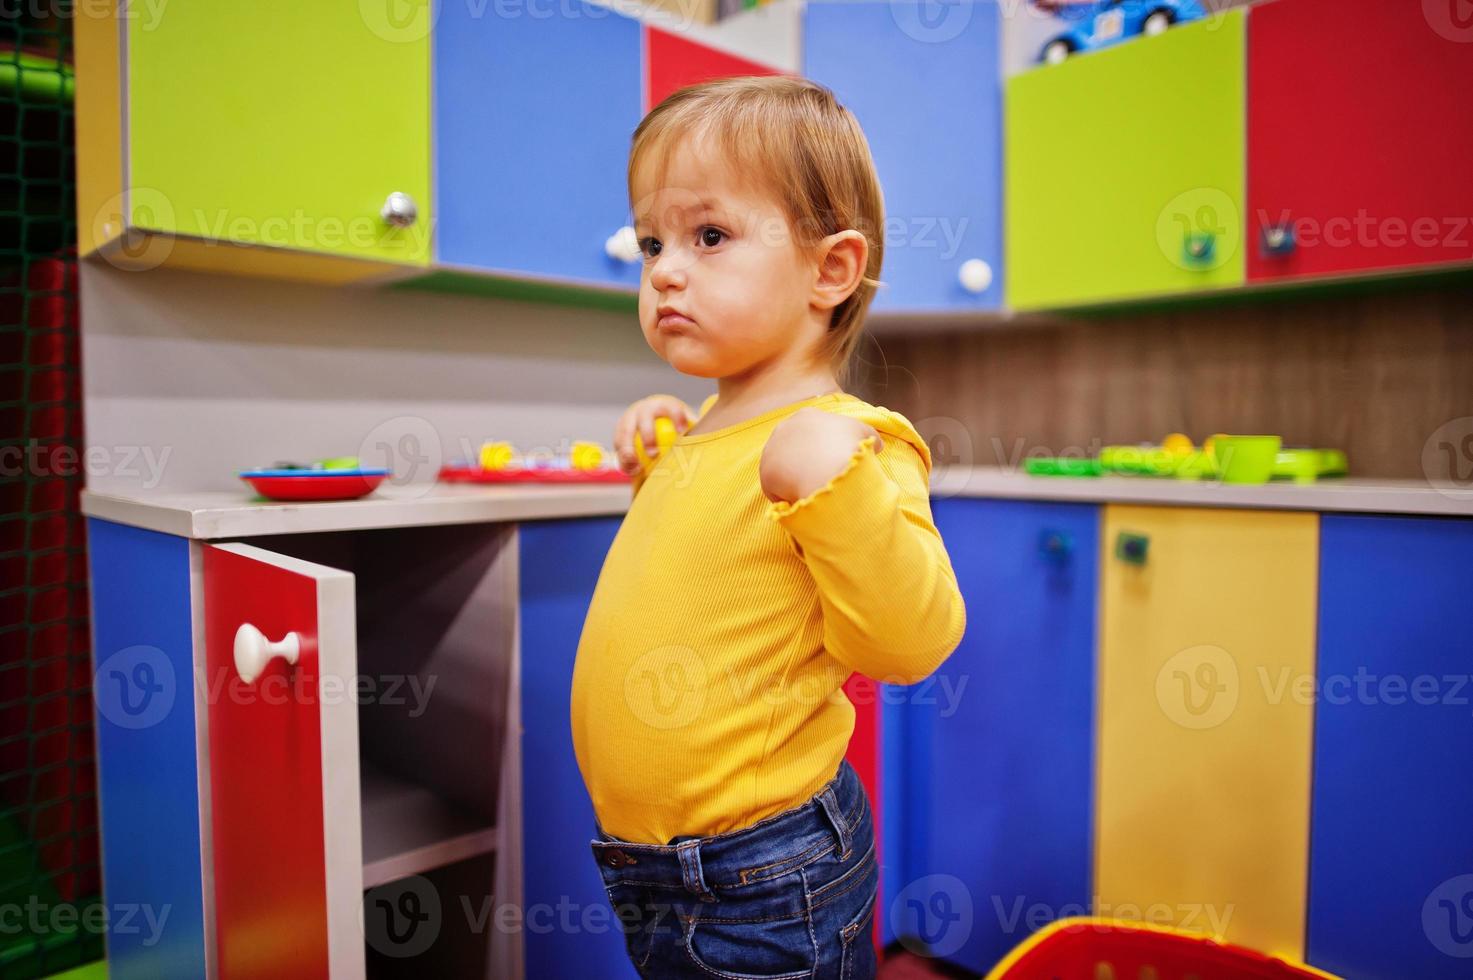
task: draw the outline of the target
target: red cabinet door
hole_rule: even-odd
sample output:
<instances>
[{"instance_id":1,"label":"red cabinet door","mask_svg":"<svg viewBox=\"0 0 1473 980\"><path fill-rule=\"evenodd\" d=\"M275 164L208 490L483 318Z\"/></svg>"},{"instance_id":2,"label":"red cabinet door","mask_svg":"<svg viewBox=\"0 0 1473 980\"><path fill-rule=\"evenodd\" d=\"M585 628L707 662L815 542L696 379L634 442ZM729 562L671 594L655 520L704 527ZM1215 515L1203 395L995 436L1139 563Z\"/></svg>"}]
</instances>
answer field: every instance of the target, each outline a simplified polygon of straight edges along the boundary
<instances>
[{"instance_id":1,"label":"red cabinet door","mask_svg":"<svg viewBox=\"0 0 1473 980\"><path fill-rule=\"evenodd\" d=\"M1382 271L1473 261L1473 186L1466 162L1473 157L1473 114L1467 106L1468 82L1473 79L1473 23L1464 0L1389 3L1382 0L1277 0L1252 7L1248 21L1248 279L1258 281ZM1294 242L1271 234L1292 227ZM1266 233L1281 245L1276 252L1265 239Z\"/></svg>"},{"instance_id":2,"label":"red cabinet door","mask_svg":"<svg viewBox=\"0 0 1473 980\"><path fill-rule=\"evenodd\" d=\"M782 74L778 69L727 53L657 28L646 26L645 48L646 52L646 87L644 108L646 112L679 88L699 82L727 76Z\"/></svg>"},{"instance_id":3,"label":"red cabinet door","mask_svg":"<svg viewBox=\"0 0 1473 980\"><path fill-rule=\"evenodd\" d=\"M244 545L230 544L203 547L204 611L214 878L216 960L220 977L305 978L362 977L365 967L364 937L359 921L362 899L362 856L355 670L354 578L351 574ZM294 665L282 655L295 646Z\"/></svg>"}]
</instances>

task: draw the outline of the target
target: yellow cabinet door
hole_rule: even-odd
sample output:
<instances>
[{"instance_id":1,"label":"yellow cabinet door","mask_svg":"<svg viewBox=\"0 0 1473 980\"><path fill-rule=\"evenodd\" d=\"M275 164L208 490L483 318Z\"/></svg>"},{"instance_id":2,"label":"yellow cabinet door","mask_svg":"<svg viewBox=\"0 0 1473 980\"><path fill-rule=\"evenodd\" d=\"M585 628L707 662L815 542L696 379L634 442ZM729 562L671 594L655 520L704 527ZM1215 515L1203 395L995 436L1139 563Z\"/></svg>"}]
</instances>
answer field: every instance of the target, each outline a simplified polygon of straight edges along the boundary
<instances>
[{"instance_id":1,"label":"yellow cabinet door","mask_svg":"<svg viewBox=\"0 0 1473 980\"><path fill-rule=\"evenodd\" d=\"M1308 846L1319 516L1307 513L1108 506L1102 528L1101 618L1095 878L1098 914L1153 920L1216 934L1229 941L1296 960L1303 957Z\"/></svg>"}]
</instances>

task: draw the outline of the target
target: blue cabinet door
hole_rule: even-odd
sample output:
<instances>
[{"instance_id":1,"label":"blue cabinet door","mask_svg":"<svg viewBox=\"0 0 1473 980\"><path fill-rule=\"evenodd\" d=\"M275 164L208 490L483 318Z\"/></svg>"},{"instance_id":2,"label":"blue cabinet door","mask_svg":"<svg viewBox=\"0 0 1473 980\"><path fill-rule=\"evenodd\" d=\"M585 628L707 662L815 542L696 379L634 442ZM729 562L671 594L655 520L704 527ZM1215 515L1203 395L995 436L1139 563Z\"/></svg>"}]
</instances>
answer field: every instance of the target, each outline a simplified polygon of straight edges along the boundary
<instances>
[{"instance_id":1,"label":"blue cabinet door","mask_svg":"<svg viewBox=\"0 0 1473 980\"><path fill-rule=\"evenodd\" d=\"M589 845L596 835L594 812L577 765L571 738L569 706L573 668L582 627L602 565L620 524L618 517L524 523L519 527L523 836L524 843L525 977L553 980L595 975L613 980L636 977Z\"/></svg>"},{"instance_id":2,"label":"blue cabinet door","mask_svg":"<svg viewBox=\"0 0 1473 980\"><path fill-rule=\"evenodd\" d=\"M882 287L872 307L876 312L991 310L1002 305L1001 180L1001 111L998 7L990 0L940 4L911 0L888 3L841 0L806 5L804 31L804 75L828 86L855 115L866 133L883 189L886 215ZM959 281L961 266L971 258L988 263L993 283L981 293L969 292Z\"/></svg>"},{"instance_id":3,"label":"blue cabinet door","mask_svg":"<svg viewBox=\"0 0 1473 980\"><path fill-rule=\"evenodd\" d=\"M434 35L434 107L437 262L450 266L633 290L639 283L640 263L612 260L605 251L606 240L630 221L625 175L631 135L642 117L640 23L603 7L573 0L570 4L538 11L531 4L502 15L480 4L441 3Z\"/></svg>"},{"instance_id":4,"label":"blue cabinet door","mask_svg":"<svg viewBox=\"0 0 1473 980\"><path fill-rule=\"evenodd\" d=\"M109 912L107 944L108 972L113 978L205 977L207 972L205 886L200 803L201 762L196 697L202 693L195 680L190 543L187 539L92 518L88 520L88 547L91 578L96 754L105 901Z\"/></svg>"},{"instance_id":5,"label":"blue cabinet door","mask_svg":"<svg viewBox=\"0 0 1473 980\"><path fill-rule=\"evenodd\" d=\"M1308 910L1307 960L1314 965L1347 978L1464 978L1473 973L1473 694L1473 637L1466 615L1473 592L1473 520L1327 515L1322 519L1318 651Z\"/></svg>"},{"instance_id":6,"label":"blue cabinet door","mask_svg":"<svg viewBox=\"0 0 1473 980\"><path fill-rule=\"evenodd\" d=\"M1090 905L1098 512L1096 506L951 498L934 501L934 517L948 547L967 608L967 631L957 650L930 680L889 692L886 704L886 767L883 778L887 829L900 856L885 880L889 935L924 941L931 953L982 974L1037 928L1060 916L1088 914Z\"/></svg>"}]
</instances>

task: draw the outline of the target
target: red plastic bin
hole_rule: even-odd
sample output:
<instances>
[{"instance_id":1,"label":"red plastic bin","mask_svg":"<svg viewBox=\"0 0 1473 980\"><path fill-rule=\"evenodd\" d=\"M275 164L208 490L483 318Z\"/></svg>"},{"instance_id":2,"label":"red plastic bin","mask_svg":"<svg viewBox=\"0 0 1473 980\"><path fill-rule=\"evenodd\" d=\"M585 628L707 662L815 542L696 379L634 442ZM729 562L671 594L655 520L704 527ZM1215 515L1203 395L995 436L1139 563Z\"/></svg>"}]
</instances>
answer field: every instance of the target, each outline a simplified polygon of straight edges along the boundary
<instances>
[{"instance_id":1,"label":"red plastic bin","mask_svg":"<svg viewBox=\"0 0 1473 980\"><path fill-rule=\"evenodd\" d=\"M1293 963L1194 932L1131 921L1093 917L1063 918L1038 931L1009 953L987 976L987 980L1203 980L1300 980L1304 978L1339 978L1306 965Z\"/></svg>"}]
</instances>

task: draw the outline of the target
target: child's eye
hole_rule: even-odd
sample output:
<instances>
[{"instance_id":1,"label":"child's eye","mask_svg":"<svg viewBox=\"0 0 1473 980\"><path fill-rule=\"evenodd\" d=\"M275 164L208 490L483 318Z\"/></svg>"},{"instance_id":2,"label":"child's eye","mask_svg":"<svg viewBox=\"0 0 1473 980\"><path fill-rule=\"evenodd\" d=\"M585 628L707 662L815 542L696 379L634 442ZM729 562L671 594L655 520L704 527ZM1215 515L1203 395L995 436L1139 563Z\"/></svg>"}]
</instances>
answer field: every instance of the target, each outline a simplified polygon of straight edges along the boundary
<instances>
[{"instance_id":1,"label":"child's eye","mask_svg":"<svg viewBox=\"0 0 1473 980\"><path fill-rule=\"evenodd\" d=\"M638 243L641 254L652 259L657 254L660 247L659 241L651 236L639 239Z\"/></svg>"},{"instance_id":2,"label":"child's eye","mask_svg":"<svg viewBox=\"0 0 1473 980\"><path fill-rule=\"evenodd\" d=\"M708 247L716 247L727 237L725 233L718 229L713 227L707 226L701 230L700 236L702 244Z\"/></svg>"}]
</instances>

